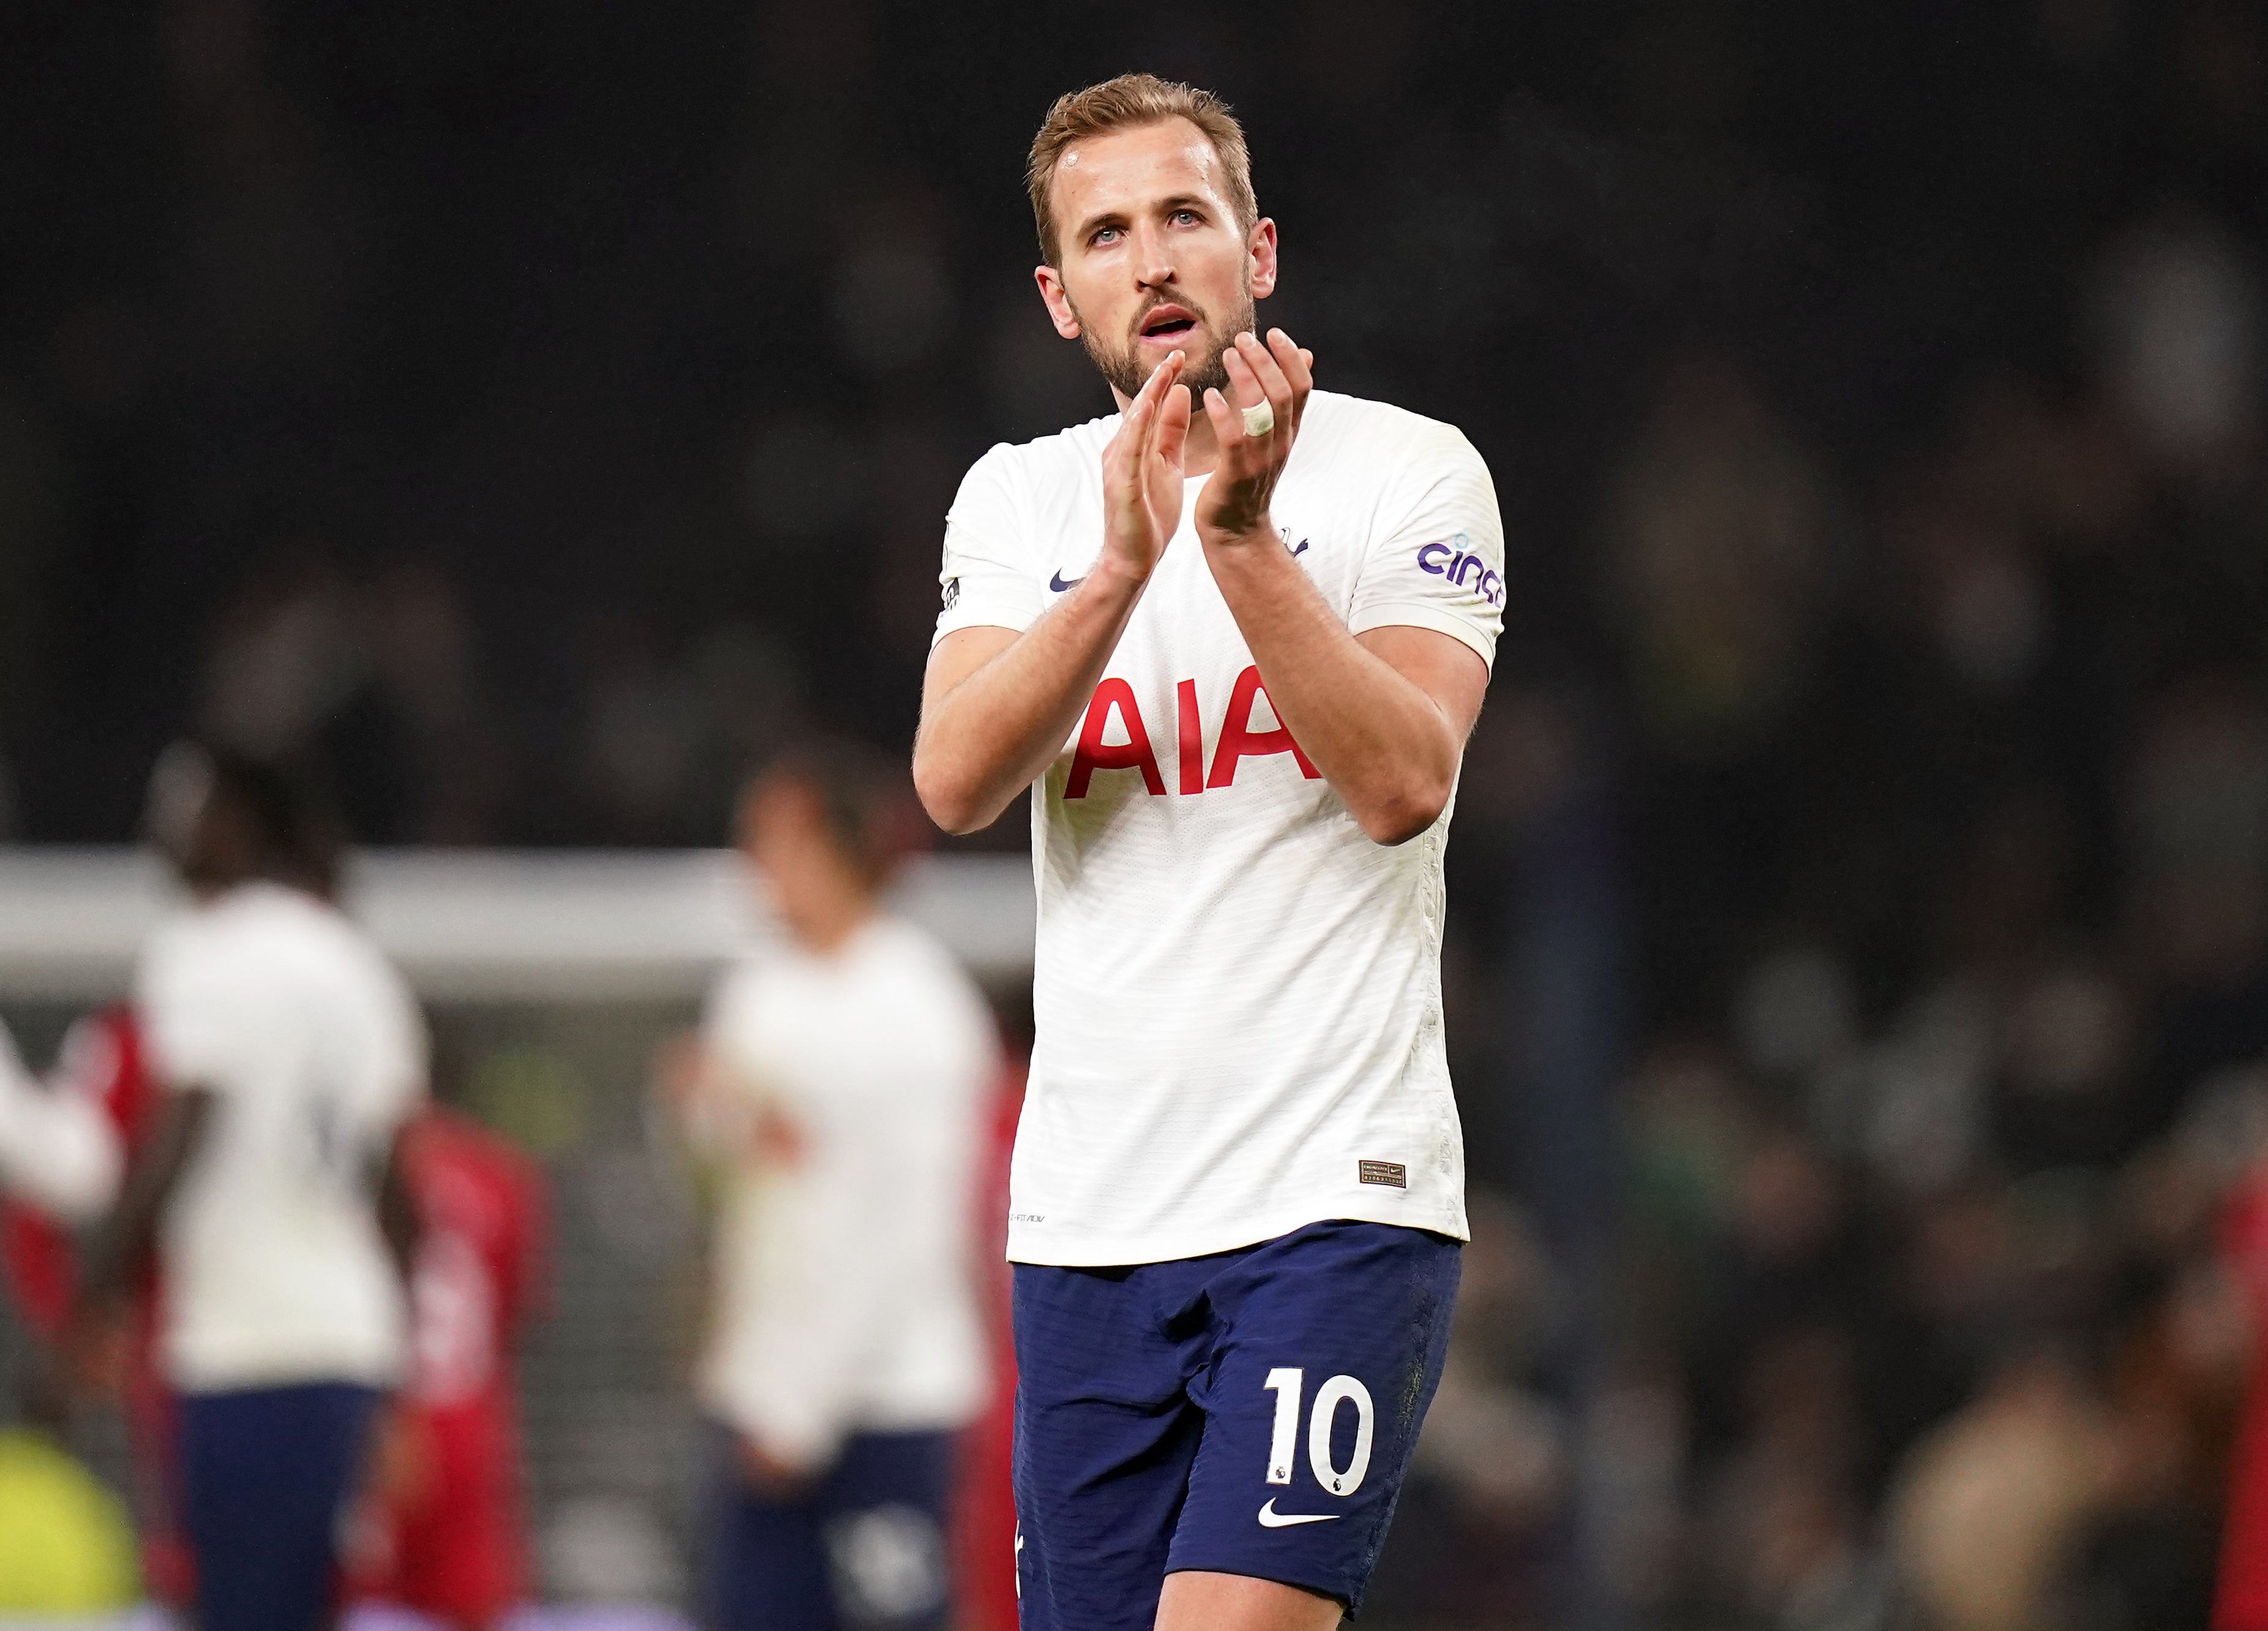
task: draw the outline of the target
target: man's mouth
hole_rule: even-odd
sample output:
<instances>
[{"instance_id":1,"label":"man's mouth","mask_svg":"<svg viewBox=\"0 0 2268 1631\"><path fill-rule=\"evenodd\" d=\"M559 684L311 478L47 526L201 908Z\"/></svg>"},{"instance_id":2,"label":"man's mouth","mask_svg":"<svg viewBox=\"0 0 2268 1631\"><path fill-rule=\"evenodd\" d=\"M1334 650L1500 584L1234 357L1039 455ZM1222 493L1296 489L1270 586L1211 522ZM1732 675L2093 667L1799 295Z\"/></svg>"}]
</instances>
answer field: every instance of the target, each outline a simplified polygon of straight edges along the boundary
<instances>
[{"instance_id":1,"label":"man's mouth","mask_svg":"<svg viewBox=\"0 0 2268 1631\"><path fill-rule=\"evenodd\" d=\"M1176 345L1195 330L1197 325L1196 317L1189 310L1176 305L1166 304L1153 308L1141 319L1138 334L1140 340L1171 346Z\"/></svg>"}]
</instances>

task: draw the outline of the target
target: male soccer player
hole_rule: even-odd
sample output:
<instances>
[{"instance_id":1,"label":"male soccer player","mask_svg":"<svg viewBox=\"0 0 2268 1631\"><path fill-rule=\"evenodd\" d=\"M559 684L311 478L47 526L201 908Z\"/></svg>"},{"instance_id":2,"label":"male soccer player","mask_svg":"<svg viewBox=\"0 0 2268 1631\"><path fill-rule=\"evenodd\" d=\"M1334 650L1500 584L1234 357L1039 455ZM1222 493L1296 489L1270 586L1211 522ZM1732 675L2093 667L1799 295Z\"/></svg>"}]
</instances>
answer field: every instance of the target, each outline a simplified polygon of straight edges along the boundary
<instances>
[{"instance_id":1,"label":"male soccer player","mask_svg":"<svg viewBox=\"0 0 2268 1631\"><path fill-rule=\"evenodd\" d=\"M999 1061L989 1011L968 978L929 935L883 911L878 897L891 858L892 778L845 745L817 745L778 762L754 782L743 803L742 848L770 885L786 944L724 975L713 994L686 1112L689 1128L723 1170L710 1333L697 1383L720 1449L711 1524L712 1612L722 1631L932 1631L948 1623L946 1518L954 1435L980 1412L989 1391L989 1369L973 1280L983 1119Z\"/></svg>"},{"instance_id":2,"label":"male soccer player","mask_svg":"<svg viewBox=\"0 0 2268 1631\"><path fill-rule=\"evenodd\" d=\"M1256 212L1241 129L1211 94L1131 75L1058 100L1033 143L1027 178L1040 238L1039 292L1059 335L1084 342L1121 411L1020 446L997 446L968 473L950 514L914 771L932 816L954 833L986 826L1029 785L1039 906L1035 1054L1013 1163L1009 1255L1015 1263L1021 1594L1027 1631L1271 1631L1329 1627L1359 1604L1441 1362L1464 1229L1460 1130L1445 1066L1439 983L1443 849L1463 744L1482 704L1504 598L1500 525L1486 468L1455 429L1381 404L1312 390L1312 358L1280 330L1256 333L1253 306L1277 284L1278 229Z\"/></svg>"},{"instance_id":3,"label":"male soccer player","mask_svg":"<svg viewBox=\"0 0 2268 1631\"><path fill-rule=\"evenodd\" d=\"M147 1068L146 1051L131 1003L120 1000L84 1016L72 1024L59 1050L48 1091L55 1102L76 1106L74 1117L97 1119L124 1161L107 1161L108 1175L77 1203L62 1203L51 1193L33 1198L0 1195L0 1258L17 1310L41 1341L60 1350L65 1344L79 1271L73 1229L100 1214L114 1198L117 1168L134 1160L154 1130L164 1101ZM144 1590L157 1602L184 1609L190 1604L193 1569L179 1529L175 1406L158 1362L156 1341L159 1290L154 1273L136 1274L129 1327L114 1368L122 1399L133 1471L133 1507L140 1539Z\"/></svg>"},{"instance_id":4,"label":"male soccer player","mask_svg":"<svg viewBox=\"0 0 2268 1631\"><path fill-rule=\"evenodd\" d=\"M64 1224L77 1223L99 1214L111 1202L121 1162L117 1138L101 1108L67 1082L43 1089L24 1066L7 1027L0 1023L0 1197L12 1197Z\"/></svg>"},{"instance_id":5,"label":"male soccer player","mask_svg":"<svg viewBox=\"0 0 2268 1631\"><path fill-rule=\"evenodd\" d=\"M423 1091L423 1032L412 999L376 948L312 888L328 870L313 804L274 769L232 755L185 748L168 753L153 781L151 831L188 885L194 904L151 933L136 977L136 1002L151 1067L166 1099L155 1130L129 1168L118 1207L89 1253L82 1329L117 1314L133 1266L154 1240L163 1288L161 1362L178 1398L183 1525L195 1558L196 1619L202 1631L307 1631L325 1622L335 1587L335 1531L363 1455L372 1409L403 1358L403 1271L416 1231L394 1157L396 1129Z\"/></svg>"},{"instance_id":6,"label":"male soccer player","mask_svg":"<svg viewBox=\"0 0 2268 1631\"><path fill-rule=\"evenodd\" d=\"M405 1123L399 1138L401 1170L421 1225L412 1278L409 1364L384 1432L373 1511L353 1584L357 1596L403 1605L459 1631L490 1631L525 1599L529 1571L512 1346L521 1326L543 1294L547 1207L541 1172L518 1148L460 1111L429 1103Z\"/></svg>"}]
</instances>

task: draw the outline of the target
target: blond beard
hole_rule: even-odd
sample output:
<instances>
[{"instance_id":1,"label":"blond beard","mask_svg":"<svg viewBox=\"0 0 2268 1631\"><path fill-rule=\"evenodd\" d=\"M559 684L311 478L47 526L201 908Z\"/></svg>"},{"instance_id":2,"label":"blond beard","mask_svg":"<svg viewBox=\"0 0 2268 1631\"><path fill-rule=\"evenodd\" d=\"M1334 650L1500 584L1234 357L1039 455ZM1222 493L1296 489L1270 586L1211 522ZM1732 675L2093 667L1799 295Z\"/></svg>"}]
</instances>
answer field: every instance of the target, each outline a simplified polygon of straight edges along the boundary
<instances>
[{"instance_id":1,"label":"blond beard","mask_svg":"<svg viewBox=\"0 0 2268 1631\"><path fill-rule=\"evenodd\" d=\"M1218 389L1227 395L1229 382L1222 358L1238 334L1256 330L1256 304L1248 294L1237 319L1202 359L1192 357L1183 370L1179 382L1190 387L1197 404L1200 406L1206 389ZM1149 376L1138 361L1131 341L1123 350L1113 351L1096 337L1093 328L1081 318L1080 340L1090 359L1109 384L1125 398L1138 395ZM1209 327L1191 331L1211 333Z\"/></svg>"}]
</instances>

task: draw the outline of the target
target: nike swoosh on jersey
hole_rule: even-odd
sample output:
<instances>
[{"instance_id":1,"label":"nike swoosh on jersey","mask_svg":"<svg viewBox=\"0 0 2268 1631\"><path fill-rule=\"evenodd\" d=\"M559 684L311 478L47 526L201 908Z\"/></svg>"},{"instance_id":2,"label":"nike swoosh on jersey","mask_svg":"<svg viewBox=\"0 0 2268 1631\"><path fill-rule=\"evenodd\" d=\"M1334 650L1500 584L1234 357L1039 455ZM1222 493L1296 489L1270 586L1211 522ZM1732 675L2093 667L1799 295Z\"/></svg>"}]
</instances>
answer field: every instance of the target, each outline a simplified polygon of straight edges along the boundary
<instances>
[{"instance_id":1,"label":"nike swoosh on jersey","mask_svg":"<svg viewBox=\"0 0 2268 1631\"><path fill-rule=\"evenodd\" d=\"M1058 594L1064 593L1084 581L1084 574L1080 578L1065 580L1058 570L1052 575L1049 587L1052 592Z\"/></svg>"},{"instance_id":2,"label":"nike swoosh on jersey","mask_svg":"<svg viewBox=\"0 0 2268 1631\"><path fill-rule=\"evenodd\" d=\"M1273 1497L1257 1512L1258 1522L1264 1527L1283 1527L1326 1521L1335 1521L1344 1514L1284 1515L1276 1513Z\"/></svg>"}]
</instances>

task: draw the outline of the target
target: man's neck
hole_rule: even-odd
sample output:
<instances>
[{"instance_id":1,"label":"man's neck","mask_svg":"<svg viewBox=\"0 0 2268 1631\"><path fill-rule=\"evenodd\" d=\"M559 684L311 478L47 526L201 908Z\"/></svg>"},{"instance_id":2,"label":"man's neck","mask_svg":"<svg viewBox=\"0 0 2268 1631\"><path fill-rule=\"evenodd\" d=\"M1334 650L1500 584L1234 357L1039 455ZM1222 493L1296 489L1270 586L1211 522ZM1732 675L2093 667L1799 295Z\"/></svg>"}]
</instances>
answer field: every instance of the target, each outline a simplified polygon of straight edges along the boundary
<instances>
[{"instance_id":1,"label":"man's neck","mask_svg":"<svg viewBox=\"0 0 2268 1631\"><path fill-rule=\"evenodd\" d=\"M875 909L871 899L847 894L834 899L806 904L788 926L792 938L800 948L814 956L829 957L842 949L874 916Z\"/></svg>"},{"instance_id":2,"label":"man's neck","mask_svg":"<svg viewBox=\"0 0 2268 1631\"><path fill-rule=\"evenodd\" d=\"M248 872L203 872L180 874L181 881L192 899L201 905L214 903L259 880L258 875Z\"/></svg>"}]
</instances>

